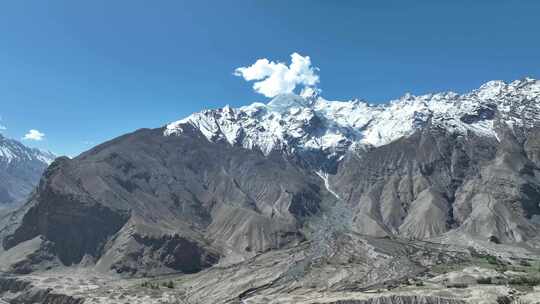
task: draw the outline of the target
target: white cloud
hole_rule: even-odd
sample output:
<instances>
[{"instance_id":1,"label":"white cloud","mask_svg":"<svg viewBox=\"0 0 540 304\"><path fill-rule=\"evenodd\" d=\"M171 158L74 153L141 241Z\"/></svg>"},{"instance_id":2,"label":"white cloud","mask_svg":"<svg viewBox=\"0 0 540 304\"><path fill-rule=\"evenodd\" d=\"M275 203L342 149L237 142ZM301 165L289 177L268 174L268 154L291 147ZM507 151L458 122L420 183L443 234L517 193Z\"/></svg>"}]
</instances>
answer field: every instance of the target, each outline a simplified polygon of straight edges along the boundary
<instances>
[{"instance_id":1,"label":"white cloud","mask_svg":"<svg viewBox=\"0 0 540 304\"><path fill-rule=\"evenodd\" d=\"M45 135L45 134L37 130L33 129L30 129L27 134L24 135L23 139L25 140L29 140L40 141L44 139Z\"/></svg>"},{"instance_id":2,"label":"white cloud","mask_svg":"<svg viewBox=\"0 0 540 304\"><path fill-rule=\"evenodd\" d=\"M298 85L309 87L315 87L319 81L319 77L316 73L319 69L311 66L311 61L309 56L303 56L294 52L291 56L291 63L288 67L285 63L270 61L266 58L258 59L253 65L246 67L240 67L235 70L234 75L242 77L247 81L256 81L253 85L253 89L257 92L267 97L273 97L280 94L287 93L292 93Z\"/></svg>"}]
</instances>

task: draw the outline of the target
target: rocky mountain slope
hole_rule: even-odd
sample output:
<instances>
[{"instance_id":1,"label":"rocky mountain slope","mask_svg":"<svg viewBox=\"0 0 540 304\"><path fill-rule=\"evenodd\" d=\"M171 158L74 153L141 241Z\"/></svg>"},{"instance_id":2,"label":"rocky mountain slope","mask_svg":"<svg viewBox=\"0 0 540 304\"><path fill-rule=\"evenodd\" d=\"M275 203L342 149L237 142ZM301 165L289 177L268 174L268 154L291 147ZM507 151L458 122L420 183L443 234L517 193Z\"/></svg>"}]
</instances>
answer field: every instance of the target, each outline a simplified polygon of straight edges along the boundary
<instances>
[{"instance_id":1,"label":"rocky mountain slope","mask_svg":"<svg viewBox=\"0 0 540 304\"><path fill-rule=\"evenodd\" d=\"M540 200L540 81L528 78L508 83L493 81L468 94L444 93L415 96L409 95L384 105L373 105L360 101L329 101L319 96L280 95L267 104L257 103L243 107L206 110L158 129L142 129L102 144L73 159L59 158L46 170L35 192L21 209L0 220L0 271L22 274L77 265L105 274L124 277L140 277L172 273L183 274L182 289L201 303L223 303L284 293L319 290L334 292L383 288L421 275L441 264L470 262L476 257L497 255L509 263L538 255ZM420 303L444 301L435 297Z\"/></svg>"},{"instance_id":2,"label":"rocky mountain slope","mask_svg":"<svg viewBox=\"0 0 540 304\"><path fill-rule=\"evenodd\" d=\"M0 207L23 202L34 188L37 184L45 168L54 160L55 156L51 153L27 147L15 140L7 138L0 134Z\"/></svg>"},{"instance_id":3,"label":"rocky mountain slope","mask_svg":"<svg viewBox=\"0 0 540 304\"><path fill-rule=\"evenodd\" d=\"M90 261L100 268L128 274L153 273L176 271L193 272L212 265L222 258L236 260L301 240L302 236L298 231L305 217L319 211L321 202L328 194L319 178L296 166L279 154L265 156L245 149L210 143L196 131L172 137L162 135L163 129L137 131L101 145L73 159L59 158L46 171L35 194L29 202L21 223L3 242L3 247L8 250L20 244L42 236L52 242L60 260L67 265Z\"/></svg>"},{"instance_id":4,"label":"rocky mountain slope","mask_svg":"<svg viewBox=\"0 0 540 304\"><path fill-rule=\"evenodd\" d=\"M536 219L539 213L540 185L538 178L538 128L540 121L540 81L528 78L507 84L501 81L491 81L468 94L442 93L417 96L408 95L387 104L374 106L360 101L328 101L318 96L279 96L267 104L255 104L237 109L226 108L200 112L167 126L166 136L181 134L187 126L197 128L210 142L222 142L268 154L277 151L298 159L313 171L321 170L330 175L328 184L354 211L353 229L358 232L377 236L394 235L418 239L430 238L455 230L477 236L505 242L516 242L535 239L537 234Z\"/></svg>"}]
</instances>

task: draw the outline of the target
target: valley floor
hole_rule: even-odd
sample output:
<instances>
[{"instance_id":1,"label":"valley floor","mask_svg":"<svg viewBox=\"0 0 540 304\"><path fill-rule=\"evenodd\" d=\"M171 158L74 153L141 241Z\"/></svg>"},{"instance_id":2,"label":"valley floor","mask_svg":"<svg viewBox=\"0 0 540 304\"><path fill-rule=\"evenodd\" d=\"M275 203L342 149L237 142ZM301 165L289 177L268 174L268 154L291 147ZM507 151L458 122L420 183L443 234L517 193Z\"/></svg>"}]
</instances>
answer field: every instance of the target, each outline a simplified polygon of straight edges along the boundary
<instances>
[{"instance_id":1,"label":"valley floor","mask_svg":"<svg viewBox=\"0 0 540 304\"><path fill-rule=\"evenodd\" d=\"M341 244L338 251L333 256L304 264L309 257L309 243L291 248L263 253L250 260L235 265L218 265L195 274L173 274L156 277L136 278L124 278L95 271L90 267L65 267L18 276L6 274L0 275L0 303L110 304L115 303L135 304L172 303L188 304L207 303L235 303L244 304L267 303L320 303L381 304L408 303L412 304L507 303L540 303L540 269L540 256L497 256L476 252L465 257L458 247L446 246L423 242L411 242L405 246L398 240L362 238L353 240L357 248L363 247L362 252L348 252L346 244ZM407 259L395 259L396 252L407 255ZM430 267L415 267L424 262ZM418 264L409 264L410 259Z\"/></svg>"}]
</instances>

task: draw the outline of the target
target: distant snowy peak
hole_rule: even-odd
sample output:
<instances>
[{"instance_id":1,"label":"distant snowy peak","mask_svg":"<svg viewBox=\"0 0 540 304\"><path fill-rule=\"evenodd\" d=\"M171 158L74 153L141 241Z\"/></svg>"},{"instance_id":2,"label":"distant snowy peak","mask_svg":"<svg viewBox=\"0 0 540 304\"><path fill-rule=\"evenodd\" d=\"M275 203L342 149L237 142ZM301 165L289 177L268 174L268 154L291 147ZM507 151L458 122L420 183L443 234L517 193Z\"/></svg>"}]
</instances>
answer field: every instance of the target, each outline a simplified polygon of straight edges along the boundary
<instances>
[{"instance_id":1,"label":"distant snowy peak","mask_svg":"<svg viewBox=\"0 0 540 304\"><path fill-rule=\"evenodd\" d=\"M301 96L290 94L280 95L271 100L268 104L256 103L238 108L225 107L221 109L203 111L166 126L165 135L169 136L183 132L183 127L189 125L199 130L211 142L223 141L250 149L260 149L265 155L274 150L287 150L292 152L323 151L327 158L336 157L351 146L382 146L402 137L410 135L430 122L453 132L464 134L471 132L483 136L496 137L494 122L496 117L511 127L530 127L540 122L540 81L529 78L508 83L501 81L492 81L483 85L478 89L463 95L451 92L415 96L410 94L381 105L371 105L362 101L329 101L321 97L315 92L305 93Z\"/></svg>"},{"instance_id":2,"label":"distant snowy peak","mask_svg":"<svg viewBox=\"0 0 540 304\"><path fill-rule=\"evenodd\" d=\"M0 164L8 164L16 162L24 162L35 161L43 163L49 165L56 157L53 153L33 148L28 147L19 142L15 140L11 139L5 137L0 134Z\"/></svg>"},{"instance_id":3,"label":"distant snowy peak","mask_svg":"<svg viewBox=\"0 0 540 304\"><path fill-rule=\"evenodd\" d=\"M38 183L43 172L55 158L54 154L25 146L21 142L11 139L5 137L0 134L0 210L5 206L22 203L28 197Z\"/></svg>"}]
</instances>

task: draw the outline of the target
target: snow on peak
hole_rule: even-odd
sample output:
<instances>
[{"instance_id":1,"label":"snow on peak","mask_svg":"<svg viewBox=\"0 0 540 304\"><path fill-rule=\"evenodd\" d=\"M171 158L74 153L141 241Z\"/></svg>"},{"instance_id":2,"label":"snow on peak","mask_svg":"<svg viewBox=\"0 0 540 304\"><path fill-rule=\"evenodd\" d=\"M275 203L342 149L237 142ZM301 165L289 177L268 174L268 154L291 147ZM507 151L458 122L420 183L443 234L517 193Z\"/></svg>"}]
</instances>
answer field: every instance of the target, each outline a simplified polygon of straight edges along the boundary
<instances>
[{"instance_id":1,"label":"snow on peak","mask_svg":"<svg viewBox=\"0 0 540 304\"><path fill-rule=\"evenodd\" d=\"M15 140L11 139L5 137L0 134L0 165L4 164L8 165L14 162L27 161L35 161L43 163L49 165L57 157L52 153L50 152L28 147L19 142Z\"/></svg>"},{"instance_id":2,"label":"snow on peak","mask_svg":"<svg viewBox=\"0 0 540 304\"><path fill-rule=\"evenodd\" d=\"M402 137L410 135L430 122L453 132L464 134L470 132L483 136L496 137L494 121L497 116L510 126L530 126L540 121L540 81L528 78L508 83L501 81L491 81L483 85L478 89L463 95L452 92L447 92L417 96L409 94L385 104L373 105L358 100L344 101L330 101L321 97L318 90L305 91L301 95L287 94L278 95L267 104L257 103L238 108L225 107L221 109L203 111L166 126L165 135L169 136L183 132L183 126L190 125L199 130L210 142L223 141L250 149L258 149L267 155L274 150L287 150L291 152L321 151L328 157L338 156L351 146L382 146Z\"/></svg>"},{"instance_id":3,"label":"snow on peak","mask_svg":"<svg viewBox=\"0 0 540 304\"><path fill-rule=\"evenodd\" d=\"M480 99L484 100L496 98L503 91L506 86L505 82L498 80L494 80L496 81L490 81L482 85L476 92L476 93Z\"/></svg>"}]
</instances>

